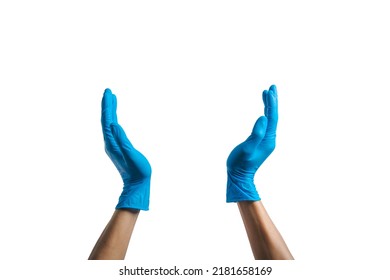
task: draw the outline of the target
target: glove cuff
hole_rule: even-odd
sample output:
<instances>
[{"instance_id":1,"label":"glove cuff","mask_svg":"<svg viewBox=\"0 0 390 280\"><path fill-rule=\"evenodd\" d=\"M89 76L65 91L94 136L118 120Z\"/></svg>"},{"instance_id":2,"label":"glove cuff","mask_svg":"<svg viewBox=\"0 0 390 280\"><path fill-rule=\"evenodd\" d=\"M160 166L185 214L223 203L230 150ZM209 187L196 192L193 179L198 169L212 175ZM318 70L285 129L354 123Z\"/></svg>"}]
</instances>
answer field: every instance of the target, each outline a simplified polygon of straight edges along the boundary
<instances>
[{"instance_id":1,"label":"glove cuff","mask_svg":"<svg viewBox=\"0 0 390 280\"><path fill-rule=\"evenodd\" d=\"M148 179L143 181L136 184L130 184L132 185L126 184L124 185L122 193L119 198L118 204L116 205L116 209L136 209L145 211L149 210L150 185L150 179Z\"/></svg>"},{"instance_id":2,"label":"glove cuff","mask_svg":"<svg viewBox=\"0 0 390 280\"><path fill-rule=\"evenodd\" d=\"M253 179L244 179L238 178L232 175L228 170L227 188L226 195L226 202L228 203L232 202L249 201L257 201L261 200L259 195L253 182Z\"/></svg>"}]
</instances>

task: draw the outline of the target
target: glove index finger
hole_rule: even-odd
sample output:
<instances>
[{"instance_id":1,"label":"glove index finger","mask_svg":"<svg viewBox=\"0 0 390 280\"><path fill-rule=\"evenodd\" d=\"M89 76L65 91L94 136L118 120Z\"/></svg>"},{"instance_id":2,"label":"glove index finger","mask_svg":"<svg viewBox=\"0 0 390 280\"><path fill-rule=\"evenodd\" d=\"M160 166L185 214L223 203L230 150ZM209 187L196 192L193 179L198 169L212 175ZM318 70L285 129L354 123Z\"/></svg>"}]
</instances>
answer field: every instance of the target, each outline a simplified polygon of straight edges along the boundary
<instances>
[{"instance_id":1,"label":"glove index finger","mask_svg":"<svg viewBox=\"0 0 390 280\"><path fill-rule=\"evenodd\" d=\"M267 90L263 92L263 99L265 107L264 110L265 115L268 119L268 123L267 132L272 134L276 133L277 124L278 120L278 101L277 90L275 85L273 85L269 88L268 92Z\"/></svg>"},{"instance_id":2,"label":"glove index finger","mask_svg":"<svg viewBox=\"0 0 390 280\"><path fill-rule=\"evenodd\" d=\"M112 101L111 112L112 122L114 123L118 123L117 116L117 112L116 114L117 108L117 99L115 95L116 94L112 94Z\"/></svg>"},{"instance_id":3,"label":"glove index finger","mask_svg":"<svg viewBox=\"0 0 390 280\"><path fill-rule=\"evenodd\" d=\"M110 89L108 87L104 92L101 105L102 109L101 114L101 121L103 129L104 130L109 130L109 126L112 121L113 121L112 116L113 99L113 95Z\"/></svg>"}]
</instances>

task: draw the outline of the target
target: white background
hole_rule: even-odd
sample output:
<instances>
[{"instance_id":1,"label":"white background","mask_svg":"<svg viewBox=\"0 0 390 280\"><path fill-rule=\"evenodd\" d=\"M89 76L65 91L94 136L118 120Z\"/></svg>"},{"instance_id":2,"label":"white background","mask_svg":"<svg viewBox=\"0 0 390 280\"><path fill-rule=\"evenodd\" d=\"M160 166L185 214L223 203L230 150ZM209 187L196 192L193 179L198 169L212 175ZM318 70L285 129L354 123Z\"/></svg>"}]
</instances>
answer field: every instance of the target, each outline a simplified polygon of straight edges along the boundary
<instances>
[{"instance_id":1,"label":"white background","mask_svg":"<svg viewBox=\"0 0 390 280\"><path fill-rule=\"evenodd\" d=\"M95 279L116 279L117 269L124 265L176 265L206 267L217 265L273 265L275 276L303 278L306 273L318 279L341 276L382 276L390 274L384 264L389 262L389 158L388 107L390 54L388 9L385 1L210 1L2 1L0 5L0 83L1 87L0 204L1 233L0 242L1 271L11 280L37 275L44 279L68 279L65 275L89 274ZM253 262L250 248L236 204L225 204L226 171L225 162L231 150L248 136L256 119L263 113L261 91L276 83L279 91L279 117L277 149L259 170L255 180L264 204L297 261L288 264L281 262ZM153 169L150 211L140 213L125 262L85 262L98 237L111 216L121 190L121 178L104 152L100 121L100 102L105 87L111 88L118 98L118 119L136 148L148 158Z\"/></svg>"}]
</instances>

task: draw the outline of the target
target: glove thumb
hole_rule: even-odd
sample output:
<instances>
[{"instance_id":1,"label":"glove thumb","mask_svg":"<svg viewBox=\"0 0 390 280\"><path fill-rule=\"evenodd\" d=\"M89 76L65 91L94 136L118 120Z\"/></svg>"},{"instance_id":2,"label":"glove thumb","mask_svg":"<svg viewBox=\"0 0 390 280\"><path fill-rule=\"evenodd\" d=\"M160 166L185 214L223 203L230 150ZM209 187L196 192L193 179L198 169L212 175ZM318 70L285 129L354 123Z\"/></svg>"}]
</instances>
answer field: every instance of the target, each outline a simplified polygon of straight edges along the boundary
<instances>
[{"instance_id":1,"label":"glove thumb","mask_svg":"<svg viewBox=\"0 0 390 280\"><path fill-rule=\"evenodd\" d=\"M115 140L121 151L123 155L128 154L125 152L131 151L133 148L133 146L127 137L124 130L123 129L118 123L111 123L110 128Z\"/></svg>"},{"instance_id":2,"label":"glove thumb","mask_svg":"<svg viewBox=\"0 0 390 280\"><path fill-rule=\"evenodd\" d=\"M251 134L245 142L248 151L252 151L256 149L256 148L260 143L264 137L266 132L268 121L267 117L263 116L260 116L262 117L258 118L254 126Z\"/></svg>"}]
</instances>

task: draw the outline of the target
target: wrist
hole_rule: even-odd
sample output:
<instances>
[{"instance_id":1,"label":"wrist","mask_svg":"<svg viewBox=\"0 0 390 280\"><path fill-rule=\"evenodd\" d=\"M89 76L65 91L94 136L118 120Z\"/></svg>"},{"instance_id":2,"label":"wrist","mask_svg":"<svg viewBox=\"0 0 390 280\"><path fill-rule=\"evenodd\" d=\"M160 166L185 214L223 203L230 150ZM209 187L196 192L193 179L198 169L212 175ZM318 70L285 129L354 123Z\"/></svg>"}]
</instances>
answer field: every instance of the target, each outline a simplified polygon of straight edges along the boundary
<instances>
[{"instance_id":1,"label":"wrist","mask_svg":"<svg viewBox=\"0 0 390 280\"><path fill-rule=\"evenodd\" d=\"M257 201L261 199L257 191L254 183L252 178L242 178L235 176L228 170L227 186L226 197L226 202L252 201Z\"/></svg>"},{"instance_id":2,"label":"wrist","mask_svg":"<svg viewBox=\"0 0 390 280\"><path fill-rule=\"evenodd\" d=\"M145 211L149 210L150 185L150 178L145 179L135 183L134 182L130 184L128 183L124 184L123 190L119 198L118 205L117 203L116 209L132 209L145 210Z\"/></svg>"}]
</instances>

